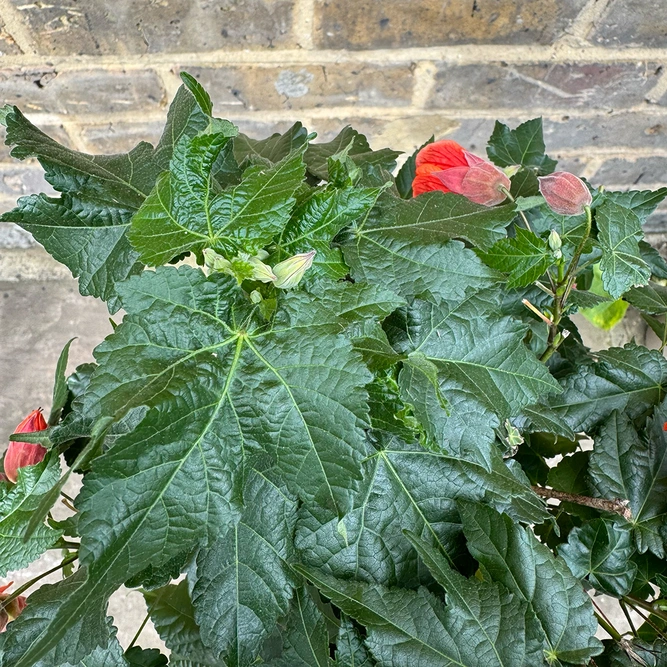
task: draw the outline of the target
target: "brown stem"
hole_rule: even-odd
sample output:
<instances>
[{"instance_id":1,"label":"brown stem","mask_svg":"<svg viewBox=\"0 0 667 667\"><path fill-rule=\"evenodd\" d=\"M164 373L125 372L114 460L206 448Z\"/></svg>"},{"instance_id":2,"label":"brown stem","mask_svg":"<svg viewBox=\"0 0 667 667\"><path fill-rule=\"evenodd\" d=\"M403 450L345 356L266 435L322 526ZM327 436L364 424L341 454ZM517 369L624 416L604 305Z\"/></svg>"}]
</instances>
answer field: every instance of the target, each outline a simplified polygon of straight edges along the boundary
<instances>
[{"instance_id":1,"label":"brown stem","mask_svg":"<svg viewBox=\"0 0 667 667\"><path fill-rule=\"evenodd\" d=\"M555 499L589 507L603 511L620 514L624 518L629 521L633 518L630 509L623 500L610 500L598 498L594 498L560 491L540 486L533 486L532 488L535 493L541 497L551 499Z\"/></svg>"}]
</instances>

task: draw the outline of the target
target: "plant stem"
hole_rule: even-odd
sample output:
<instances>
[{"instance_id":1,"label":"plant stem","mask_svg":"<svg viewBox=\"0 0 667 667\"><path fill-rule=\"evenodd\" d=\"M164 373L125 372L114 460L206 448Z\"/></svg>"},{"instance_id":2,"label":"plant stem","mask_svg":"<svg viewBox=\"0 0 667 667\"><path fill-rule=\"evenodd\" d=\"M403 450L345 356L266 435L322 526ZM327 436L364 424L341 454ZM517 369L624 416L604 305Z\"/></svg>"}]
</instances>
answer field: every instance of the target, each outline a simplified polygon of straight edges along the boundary
<instances>
[{"instance_id":1,"label":"plant stem","mask_svg":"<svg viewBox=\"0 0 667 667\"><path fill-rule=\"evenodd\" d=\"M549 329L547 347L539 359L544 363L550 358L566 337L559 330L559 326L567 300L574 284L578 263L592 228L592 215L590 207L586 207L586 228L580 242L577 247L567 270L563 273L562 264L559 268L559 279L555 292L553 312L551 319L552 323Z\"/></svg>"},{"instance_id":2,"label":"plant stem","mask_svg":"<svg viewBox=\"0 0 667 667\"><path fill-rule=\"evenodd\" d=\"M662 620L667 622L667 612L653 604L653 603L642 600L632 595L625 595L622 599L632 607L639 607L648 611Z\"/></svg>"},{"instance_id":3,"label":"plant stem","mask_svg":"<svg viewBox=\"0 0 667 667\"><path fill-rule=\"evenodd\" d=\"M532 232L532 229L523 211L518 211L519 214L525 226L528 230ZM510 191L503 187L501 187L500 190L510 201L515 202L515 198L511 195Z\"/></svg>"},{"instance_id":4,"label":"plant stem","mask_svg":"<svg viewBox=\"0 0 667 667\"><path fill-rule=\"evenodd\" d=\"M127 651L134 646L147 623L150 617L150 610L146 615L144 619L129 645Z\"/></svg>"},{"instance_id":5,"label":"plant stem","mask_svg":"<svg viewBox=\"0 0 667 667\"><path fill-rule=\"evenodd\" d=\"M622 641L622 635L601 615L598 611L594 611L595 615L600 626L616 641Z\"/></svg>"},{"instance_id":6,"label":"plant stem","mask_svg":"<svg viewBox=\"0 0 667 667\"><path fill-rule=\"evenodd\" d=\"M632 515L630 509L626 505L624 501L618 500L610 500L598 498L594 498L560 491L540 486L532 486L533 491L538 495L544 498L570 502L600 510L619 514L627 520L632 520Z\"/></svg>"},{"instance_id":7,"label":"plant stem","mask_svg":"<svg viewBox=\"0 0 667 667\"><path fill-rule=\"evenodd\" d=\"M622 598L619 602L623 612L634 636L637 637L637 632L634 626L632 619L628 610L626 602Z\"/></svg>"},{"instance_id":8,"label":"plant stem","mask_svg":"<svg viewBox=\"0 0 667 667\"><path fill-rule=\"evenodd\" d=\"M664 631L658 627L651 621L650 616L646 616L640 609L630 604L631 607L663 640L667 640L667 635L665 635Z\"/></svg>"},{"instance_id":9,"label":"plant stem","mask_svg":"<svg viewBox=\"0 0 667 667\"><path fill-rule=\"evenodd\" d=\"M0 611L4 610L11 601L15 599L30 588L36 583L45 577L61 569L75 560L78 559L78 554L72 554L67 557L58 565L38 575L21 586L8 596L4 601L0 602Z\"/></svg>"}]
</instances>

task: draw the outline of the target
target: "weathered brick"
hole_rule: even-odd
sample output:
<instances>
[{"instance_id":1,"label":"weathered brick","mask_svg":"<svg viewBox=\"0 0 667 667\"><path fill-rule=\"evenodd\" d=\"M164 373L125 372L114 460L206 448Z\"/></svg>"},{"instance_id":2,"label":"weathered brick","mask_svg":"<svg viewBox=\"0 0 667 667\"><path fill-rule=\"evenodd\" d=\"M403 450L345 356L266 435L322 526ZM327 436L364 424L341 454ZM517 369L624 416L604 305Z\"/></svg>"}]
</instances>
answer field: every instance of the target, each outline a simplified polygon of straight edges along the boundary
<instances>
[{"instance_id":1,"label":"weathered brick","mask_svg":"<svg viewBox=\"0 0 667 667\"><path fill-rule=\"evenodd\" d=\"M113 120L103 124L86 125L81 128L80 135L84 142L88 151L94 154L109 154L125 152L129 151L142 141L146 141L154 145L158 142L165 124L164 118L163 120L129 122Z\"/></svg>"},{"instance_id":2,"label":"weathered brick","mask_svg":"<svg viewBox=\"0 0 667 667\"><path fill-rule=\"evenodd\" d=\"M316 6L316 40L320 47L339 49L392 48L470 43L549 44L559 37L586 4L586 0L478 0L474 2L427 0L319 0Z\"/></svg>"},{"instance_id":3,"label":"weathered brick","mask_svg":"<svg viewBox=\"0 0 667 667\"><path fill-rule=\"evenodd\" d=\"M138 112L159 109L166 104L166 97L157 73L149 69L134 71L93 69L80 71L65 70L60 72L53 67L0 70L0 98L6 103L16 104L26 112L43 112L69 114L91 113Z\"/></svg>"},{"instance_id":4,"label":"weathered brick","mask_svg":"<svg viewBox=\"0 0 667 667\"><path fill-rule=\"evenodd\" d=\"M648 104L644 99L662 74L662 67L656 63L555 64L547 62L533 65L512 65L505 63L490 63L461 66L443 63L438 68L436 75L436 84L427 105L431 108L460 109L497 108L527 109L531 107L568 109L577 108L601 108L607 110L619 109Z\"/></svg>"},{"instance_id":5,"label":"weathered brick","mask_svg":"<svg viewBox=\"0 0 667 667\"><path fill-rule=\"evenodd\" d=\"M104 54L137 54L167 52L196 52L229 48L256 48L295 45L291 32L292 0L147 0L71 0L59 3L34 2L29 4L21 0L10 0L24 16L42 54L62 55L79 54L97 55Z\"/></svg>"},{"instance_id":6,"label":"weathered brick","mask_svg":"<svg viewBox=\"0 0 667 667\"><path fill-rule=\"evenodd\" d=\"M21 49L17 45L12 37L6 30L4 22L0 21L0 56L5 55L14 55L21 54Z\"/></svg>"},{"instance_id":7,"label":"weathered brick","mask_svg":"<svg viewBox=\"0 0 667 667\"><path fill-rule=\"evenodd\" d=\"M616 158L605 161L592 178L591 181L596 184L608 184L616 186L631 186L635 188L641 188L644 184L667 183L667 157L659 156L638 158L634 160L625 158Z\"/></svg>"},{"instance_id":8,"label":"weathered brick","mask_svg":"<svg viewBox=\"0 0 667 667\"><path fill-rule=\"evenodd\" d=\"M667 3L663 0L614 0L601 18L596 23L595 28L589 38L592 42L612 48L642 46L663 48L667 47Z\"/></svg>"},{"instance_id":9,"label":"weathered brick","mask_svg":"<svg viewBox=\"0 0 667 667\"><path fill-rule=\"evenodd\" d=\"M199 80L210 93L217 112L228 109L264 110L269 109L300 109L354 105L371 106L408 106L411 101L413 82L413 69L409 64L380 66L327 64L322 66L260 66L205 68L186 68L189 72Z\"/></svg>"}]
</instances>

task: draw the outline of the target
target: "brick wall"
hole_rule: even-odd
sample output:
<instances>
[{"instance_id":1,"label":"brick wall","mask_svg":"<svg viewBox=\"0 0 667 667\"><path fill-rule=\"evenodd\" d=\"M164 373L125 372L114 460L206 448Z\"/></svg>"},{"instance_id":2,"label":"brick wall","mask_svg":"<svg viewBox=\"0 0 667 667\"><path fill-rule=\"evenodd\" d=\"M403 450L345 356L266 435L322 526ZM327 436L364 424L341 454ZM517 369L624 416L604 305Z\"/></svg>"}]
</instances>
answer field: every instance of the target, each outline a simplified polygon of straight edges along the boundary
<instances>
[{"instance_id":1,"label":"brick wall","mask_svg":"<svg viewBox=\"0 0 667 667\"><path fill-rule=\"evenodd\" d=\"M0 0L0 101L18 104L39 126L74 148L91 152L125 151L138 141L158 138L168 103L179 84L178 72L185 68L210 90L217 114L236 122L244 132L258 136L285 129L297 118L326 140L349 122L369 136L376 147L385 144L408 152L431 135L453 137L474 150L481 150L496 117L511 124L542 114L549 148L566 169L613 187L654 187L667 181L667 0L60 0ZM6 224L0 231L0 280L63 274L30 247L30 238ZM38 165L12 162L4 146L0 150L0 211L12 206L17 196L43 186ZM667 209L658 212L648 225L655 234L667 227Z\"/></svg>"}]
</instances>

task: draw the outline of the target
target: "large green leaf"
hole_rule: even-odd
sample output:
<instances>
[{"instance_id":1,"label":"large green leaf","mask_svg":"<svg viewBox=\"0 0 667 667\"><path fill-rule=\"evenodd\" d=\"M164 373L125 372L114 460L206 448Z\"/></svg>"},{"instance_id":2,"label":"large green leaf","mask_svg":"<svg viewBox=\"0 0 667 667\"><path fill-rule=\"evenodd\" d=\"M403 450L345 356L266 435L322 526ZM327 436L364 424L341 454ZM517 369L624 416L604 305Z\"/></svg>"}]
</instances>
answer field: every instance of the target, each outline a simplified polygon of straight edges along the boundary
<instances>
[{"instance_id":1,"label":"large green leaf","mask_svg":"<svg viewBox=\"0 0 667 667\"><path fill-rule=\"evenodd\" d=\"M604 498L627 500L632 517L630 522L633 527L638 550L643 553L648 549L661 558L665 558L667 539L667 435L662 427L667 420L667 408L664 401L650 422L648 439L645 443L638 436L628 417L615 411L602 426L595 438L595 446L591 455L590 476L595 489Z\"/></svg>"},{"instance_id":2,"label":"large green leaf","mask_svg":"<svg viewBox=\"0 0 667 667\"><path fill-rule=\"evenodd\" d=\"M10 570L22 569L40 556L58 539L60 532L49 527L42 522L31 535L28 540L24 540L24 534L33 512L39 504L43 495L57 482L60 474L60 467L57 457L51 456L38 465L19 468L17 482L0 499L0 576L5 577Z\"/></svg>"},{"instance_id":3,"label":"large green leaf","mask_svg":"<svg viewBox=\"0 0 667 667\"><path fill-rule=\"evenodd\" d=\"M641 220L634 211L606 199L596 212L596 221L598 228L598 238L602 251L600 266L604 288L612 298L617 299L631 287L647 284L651 275L650 266L643 260L638 243L642 239Z\"/></svg>"},{"instance_id":4,"label":"large green leaf","mask_svg":"<svg viewBox=\"0 0 667 667\"><path fill-rule=\"evenodd\" d=\"M524 122L513 130L497 120L487 148L488 157L497 165L503 167L518 165L536 170L541 175L552 173L556 166L556 161L546 156L543 136L542 119L538 118Z\"/></svg>"},{"instance_id":5,"label":"large green leaf","mask_svg":"<svg viewBox=\"0 0 667 667\"><path fill-rule=\"evenodd\" d=\"M611 348L597 353L599 363L585 365L560 380L564 393L550 399L551 408L576 432L589 431L604 420L615 410L626 410L632 418L640 416L663 399L667 382L667 362L658 350L651 350L629 342L622 348Z\"/></svg>"},{"instance_id":6,"label":"large green leaf","mask_svg":"<svg viewBox=\"0 0 667 667\"><path fill-rule=\"evenodd\" d=\"M97 647L92 653L81 660L74 665L69 663L60 667L133 667L134 663L128 663L124 656L124 652L122 647L115 635L117 630L111 627L111 636L108 645Z\"/></svg>"},{"instance_id":7,"label":"large green leaf","mask_svg":"<svg viewBox=\"0 0 667 667\"><path fill-rule=\"evenodd\" d=\"M667 313L667 287L651 281L648 285L640 287L632 288L624 295L624 299L643 312L654 314L662 314Z\"/></svg>"},{"instance_id":8,"label":"large green leaf","mask_svg":"<svg viewBox=\"0 0 667 667\"><path fill-rule=\"evenodd\" d=\"M215 655L223 655L229 667L245 666L253 663L266 637L272 633L279 617L286 615L294 589L294 577L287 563L293 559L292 535L296 518L296 500L259 473L252 472L244 487L244 511L239 522L209 547L200 552L197 561L197 575L193 591L193 603L204 643L212 649ZM179 650L184 655L190 654Z\"/></svg>"},{"instance_id":9,"label":"large green leaf","mask_svg":"<svg viewBox=\"0 0 667 667\"><path fill-rule=\"evenodd\" d=\"M277 163L289 154L307 142L308 132L301 122L297 122L283 134L275 133L266 139L256 140L241 133L233 140L233 150L236 161L241 165L247 159L263 158L273 163Z\"/></svg>"},{"instance_id":10,"label":"large green leaf","mask_svg":"<svg viewBox=\"0 0 667 667\"><path fill-rule=\"evenodd\" d=\"M194 617L194 610L190 597L188 581L184 580L177 584L171 584L159 589L144 594L152 622L160 637L167 647L171 651L170 664L182 664L186 660L202 665L214 667L223 667L224 663L216 661L213 655L202 643L199 628Z\"/></svg>"},{"instance_id":11,"label":"large green leaf","mask_svg":"<svg viewBox=\"0 0 667 667\"><path fill-rule=\"evenodd\" d=\"M496 586L468 580L449 568L443 557L425 545L422 553L447 592L447 605L423 588L416 591L337 579L314 568L297 568L340 608L368 628L366 643L379 666L388 667L506 667L525 665L524 612L521 602L513 602L510 595ZM509 628L518 629L510 638Z\"/></svg>"},{"instance_id":12,"label":"large green leaf","mask_svg":"<svg viewBox=\"0 0 667 667\"><path fill-rule=\"evenodd\" d=\"M667 196L667 187L663 187L653 191L646 190L642 191L633 190L627 191L606 191L604 194L605 199L632 210L636 213L643 222Z\"/></svg>"},{"instance_id":13,"label":"large green leaf","mask_svg":"<svg viewBox=\"0 0 667 667\"><path fill-rule=\"evenodd\" d=\"M517 596L527 602L526 631L530 638L542 644L545 658L552 663L556 660L578 664L584 663L602 651L602 645L595 637L597 626L591 602L579 582L570 572L562 560L555 558L549 549L538 541L532 532L514 523L508 516L499 514L493 508L479 504L461 503L460 510L469 551L479 563L485 577L502 584Z\"/></svg>"},{"instance_id":14,"label":"large green leaf","mask_svg":"<svg viewBox=\"0 0 667 667\"><path fill-rule=\"evenodd\" d=\"M423 360L433 363L443 384L439 387L445 400L449 398L449 390L453 391L453 402L449 406L427 399L418 404L418 412L431 436L443 437L436 443L453 454L467 453L474 458L485 459L492 440L488 431L499 423L482 415L495 415L502 420L519 415L523 408L552 393L559 393L560 389L557 382L524 343L527 326L509 317L500 317L486 299L474 295L459 302L444 301L437 303L415 300L409 309L397 312L388 322L390 341L398 351L406 355L413 366L424 369ZM423 371L404 370L398 380L405 398L432 392L433 381ZM471 423L467 413L475 410L479 416ZM479 427L464 436L473 423Z\"/></svg>"},{"instance_id":15,"label":"large green leaf","mask_svg":"<svg viewBox=\"0 0 667 667\"><path fill-rule=\"evenodd\" d=\"M629 592L632 587L637 567L630 559L635 550L632 533L628 526L604 519L596 519L579 528L574 528L569 535L567 543L559 547L558 553L564 559L572 573L580 579L586 578L595 589L619 597Z\"/></svg>"},{"instance_id":16,"label":"large green leaf","mask_svg":"<svg viewBox=\"0 0 667 667\"><path fill-rule=\"evenodd\" d=\"M301 507L297 529L296 545L304 563L343 578L354 577L368 582L411 587L430 579L418 561L416 552L402 534L407 529L455 558L461 551L461 529L456 499L488 503L520 520L539 523L548 516L542 503L526 484L513 475L498 454L493 457L490 472L484 466L424 449L418 444L408 445L391 436L365 465L364 482L355 497L353 509L341 518L331 511L318 506L309 505Z\"/></svg>"}]
</instances>

